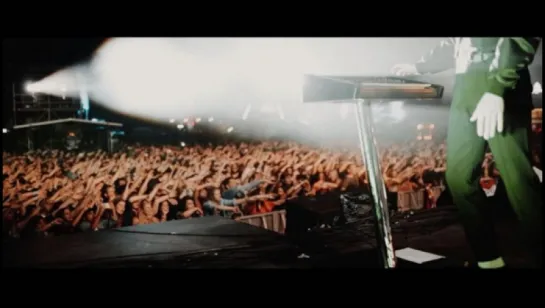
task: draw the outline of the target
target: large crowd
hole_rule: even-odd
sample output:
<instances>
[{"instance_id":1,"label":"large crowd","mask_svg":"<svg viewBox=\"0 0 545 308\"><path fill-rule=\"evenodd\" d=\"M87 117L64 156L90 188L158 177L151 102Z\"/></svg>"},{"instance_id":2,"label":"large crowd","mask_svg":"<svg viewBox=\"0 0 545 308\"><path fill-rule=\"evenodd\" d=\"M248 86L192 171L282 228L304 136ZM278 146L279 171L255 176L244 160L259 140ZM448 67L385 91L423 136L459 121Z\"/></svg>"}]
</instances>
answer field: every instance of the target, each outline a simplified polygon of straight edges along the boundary
<instances>
[{"instance_id":1,"label":"large crowd","mask_svg":"<svg viewBox=\"0 0 545 308\"><path fill-rule=\"evenodd\" d=\"M248 143L217 146L151 147L134 146L114 154L99 151L84 153L56 151L39 151L18 155L3 153L3 238L38 237L161 222L179 219L190 219L208 215L219 215L236 219L243 215L249 215L282 209L287 200L304 196L315 196L334 191L340 192L366 189L367 173L356 150L314 148L287 142ZM440 143L416 141L381 149L381 163L388 192L394 193L428 189L441 185L445 167L445 145Z\"/></svg>"}]
</instances>

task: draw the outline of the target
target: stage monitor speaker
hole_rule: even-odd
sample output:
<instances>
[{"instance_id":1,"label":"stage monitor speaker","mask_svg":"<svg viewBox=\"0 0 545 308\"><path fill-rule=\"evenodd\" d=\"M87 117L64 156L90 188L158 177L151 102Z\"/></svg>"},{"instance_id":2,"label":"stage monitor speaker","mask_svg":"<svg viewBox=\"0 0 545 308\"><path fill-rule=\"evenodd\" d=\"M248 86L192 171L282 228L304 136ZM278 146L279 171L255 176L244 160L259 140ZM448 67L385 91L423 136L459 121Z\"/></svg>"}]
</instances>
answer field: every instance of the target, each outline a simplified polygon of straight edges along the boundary
<instances>
[{"instance_id":1,"label":"stage monitor speaker","mask_svg":"<svg viewBox=\"0 0 545 308\"><path fill-rule=\"evenodd\" d=\"M342 218L342 206L340 201L339 194L329 194L315 197L301 197L290 201L286 206L286 235L294 235L307 232L311 229L324 225L329 225L331 226L339 223Z\"/></svg>"},{"instance_id":2,"label":"stage monitor speaker","mask_svg":"<svg viewBox=\"0 0 545 308\"><path fill-rule=\"evenodd\" d=\"M303 233L318 227L324 226L337 226L372 217L372 205L370 195L360 192L346 192L344 193L331 193L314 197L303 197L293 200L286 205L286 234L294 234Z\"/></svg>"},{"instance_id":3,"label":"stage monitor speaker","mask_svg":"<svg viewBox=\"0 0 545 308\"><path fill-rule=\"evenodd\" d=\"M340 195L340 199L342 207L343 214L341 219L342 223L351 223L372 217L372 202L371 198L369 194L361 193L345 193Z\"/></svg>"}]
</instances>

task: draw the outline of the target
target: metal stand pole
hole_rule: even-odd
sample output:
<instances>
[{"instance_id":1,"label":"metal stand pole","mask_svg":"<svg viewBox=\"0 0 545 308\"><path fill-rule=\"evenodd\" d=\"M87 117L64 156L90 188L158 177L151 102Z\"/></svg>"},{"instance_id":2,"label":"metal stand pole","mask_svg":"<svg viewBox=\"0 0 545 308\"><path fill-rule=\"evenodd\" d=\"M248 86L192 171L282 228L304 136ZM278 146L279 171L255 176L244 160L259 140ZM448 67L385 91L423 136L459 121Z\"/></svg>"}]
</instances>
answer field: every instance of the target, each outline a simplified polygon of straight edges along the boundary
<instances>
[{"instance_id":1,"label":"metal stand pole","mask_svg":"<svg viewBox=\"0 0 545 308\"><path fill-rule=\"evenodd\" d=\"M372 195L376 229L376 240L380 255L381 265L385 268L395 268L396 262L390 226L386 190L381 171L379 158L375 140L372 120L371 105L371 101L367 100L357 99L356 104L356 115L361 154L367 171L370 189Z\"/></svg>"}]
</instances>

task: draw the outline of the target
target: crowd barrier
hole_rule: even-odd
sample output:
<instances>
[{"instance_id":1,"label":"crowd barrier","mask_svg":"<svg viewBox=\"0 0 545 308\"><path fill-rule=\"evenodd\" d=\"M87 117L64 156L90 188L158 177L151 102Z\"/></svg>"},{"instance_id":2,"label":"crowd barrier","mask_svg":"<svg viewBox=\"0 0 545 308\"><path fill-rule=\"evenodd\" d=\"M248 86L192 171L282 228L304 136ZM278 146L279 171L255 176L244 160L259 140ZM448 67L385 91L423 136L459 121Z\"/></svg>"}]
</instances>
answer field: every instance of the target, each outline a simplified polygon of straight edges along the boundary
<instances>
[{"instance_id":1,"label":"crowd barrier","mask_svg":"<svg viewBox=\"0 0 545 308\"><path fill-rule=\"evenodd\" d=\"M286 226L286 213L285 209L280 211L275 211L268 213L258 214L239 217L238 221L262 228L282 234L284 234Z\"/></svg>"},{"instance_id":2,"label":"crowd barrier","mask_svg":"<svg viewBox=\"0 0 545 308\"><path fill-rule=\"evenodd\" d=\"M413 210L419 210L423 208L425 204L425 192L424 188L419 190L406 192L398 192L398 198L397 203L399 211L403 212ZM444 187L440 186L437 186L432 188L435 200L438 200L439 197L444 190Z\"/></svg>"},{"instance_id":3,"label":"crowd barrier","mask_svg":"<svg viewBox=\"0 0 545 308\"><path fill-rule=\"evenodd\" d=\"M286 211L284 210L267 213L244 216L240 217L238 221L262 228L282 234L284 234L286 226ZM425 189L406 192L398 192L398 209L401 211L419 210L423 208L425 204ZM434 195L436 201L443 191L445 187L439 186L432 188Z\"/></svg>"}]
</instances>

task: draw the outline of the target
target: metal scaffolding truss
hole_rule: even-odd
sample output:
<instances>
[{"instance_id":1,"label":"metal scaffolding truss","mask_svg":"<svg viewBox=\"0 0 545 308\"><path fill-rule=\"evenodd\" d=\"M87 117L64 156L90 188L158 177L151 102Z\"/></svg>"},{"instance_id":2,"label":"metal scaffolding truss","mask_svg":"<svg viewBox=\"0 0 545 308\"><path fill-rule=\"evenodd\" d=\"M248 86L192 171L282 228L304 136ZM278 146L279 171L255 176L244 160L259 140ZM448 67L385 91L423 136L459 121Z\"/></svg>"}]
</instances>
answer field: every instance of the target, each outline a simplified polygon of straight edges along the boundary
<instances>
[{"instance_id":1,"label":"metal scaffolding truss","mask_svg":"<svg viewBox=\"0 0 545 308\"><path fill-rule=\"evenodd\" d=\"M13 84L12 88L13 98L13 126L32 123L56 120L70 118L80 118L83 113L79 112L82 108L80 100L68 97L59 97L42 94L34 94L25 92L23 88Z\"/></svg>"}]
</instances>

